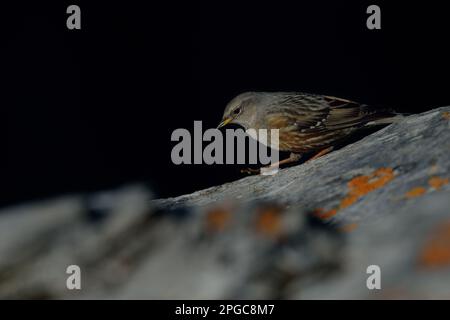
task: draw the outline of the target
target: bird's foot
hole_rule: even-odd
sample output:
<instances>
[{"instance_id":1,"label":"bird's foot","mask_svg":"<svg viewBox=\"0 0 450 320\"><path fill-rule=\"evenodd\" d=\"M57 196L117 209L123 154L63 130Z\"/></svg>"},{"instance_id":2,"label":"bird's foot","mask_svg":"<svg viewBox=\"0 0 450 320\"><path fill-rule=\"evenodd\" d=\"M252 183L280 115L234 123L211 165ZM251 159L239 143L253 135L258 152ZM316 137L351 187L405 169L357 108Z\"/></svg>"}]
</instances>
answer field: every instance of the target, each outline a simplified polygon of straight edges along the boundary
<instances>
[{"instance_id":1,"label":"bird's foot","mask_svg":"<svg viewBox=\"0 0 450 320\"><path fill-rule=\"evenodd\" d=\"M262 167L258 169L246 168L241 170L241 173L245 173L249 175L272 175L278 172L279 168L278 167L268 166L266 167Z\"/></svg>"},{"instance_id":2,"label":"bird's foot","mask_svg":"<svg viewBox=\"0 0 450 320\"><path fill-rule=\"evenodd\" d=\"M244 169L241 170L241 173L246 173L251 175L255 174L268 175L273 175L277 173L279 169L280 165L288 164L293 162L297 162L301 157L301 154L295 153L291 153L289 158L279 161L268 166L257 169L248 168Z\"/></svg>"},{"instance_id":3,"label":"bird's foot","mask_svg":"<svg viewBox=\"0 0 450 320\"><path fill-rule=\"evenodd\" d=\"M246 169L241 169L241 173L244 173L249 175L260 174L261 170L261 169L245 168Z\"/></svg>"}]
</instances>

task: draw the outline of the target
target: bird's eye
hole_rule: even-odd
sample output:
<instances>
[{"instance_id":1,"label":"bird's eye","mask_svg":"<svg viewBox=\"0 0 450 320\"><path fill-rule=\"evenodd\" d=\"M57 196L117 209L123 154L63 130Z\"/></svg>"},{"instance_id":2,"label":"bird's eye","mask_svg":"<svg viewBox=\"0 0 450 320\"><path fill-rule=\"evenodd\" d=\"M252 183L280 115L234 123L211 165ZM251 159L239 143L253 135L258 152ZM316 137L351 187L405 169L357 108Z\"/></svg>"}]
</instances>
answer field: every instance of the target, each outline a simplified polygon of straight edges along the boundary
<instances>
[{"instance_id":1,"label":"bird's eye","mask_svg":"<svg viewBox=\"0 0 450 320\"><path fill-rule=\"evenodd\" d=\"M238 115L241 111L241 110L240 106L239 108L236 108L233 112L234 115Z\"/></svg>"}]
</instances>

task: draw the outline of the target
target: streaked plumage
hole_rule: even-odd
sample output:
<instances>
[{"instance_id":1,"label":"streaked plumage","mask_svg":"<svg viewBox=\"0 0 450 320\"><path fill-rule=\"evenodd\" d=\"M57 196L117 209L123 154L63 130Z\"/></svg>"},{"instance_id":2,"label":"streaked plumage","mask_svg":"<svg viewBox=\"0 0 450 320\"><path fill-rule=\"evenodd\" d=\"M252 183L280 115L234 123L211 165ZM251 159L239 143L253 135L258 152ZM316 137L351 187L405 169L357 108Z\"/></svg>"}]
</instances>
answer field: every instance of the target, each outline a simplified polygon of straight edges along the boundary
<instances>
[{"instance_id":1,"label":"streaked plumage","mask_svg":"<svg viewBox=\"0 0 450 320\"><path fill-rule=\"evenodd\" d=\"M234 123L242 126L246 129L252 128L257 129L279 129L279 150L284 151L289 151L296 154L319 151L332 146L346 138L361 128L373 125L386 124L393 122L398 116L390 110L380 110L352 101L336 97L296 92L247 92L237 96L226 106L220 127L228 123Z\"/></svg>"}]
</instances>

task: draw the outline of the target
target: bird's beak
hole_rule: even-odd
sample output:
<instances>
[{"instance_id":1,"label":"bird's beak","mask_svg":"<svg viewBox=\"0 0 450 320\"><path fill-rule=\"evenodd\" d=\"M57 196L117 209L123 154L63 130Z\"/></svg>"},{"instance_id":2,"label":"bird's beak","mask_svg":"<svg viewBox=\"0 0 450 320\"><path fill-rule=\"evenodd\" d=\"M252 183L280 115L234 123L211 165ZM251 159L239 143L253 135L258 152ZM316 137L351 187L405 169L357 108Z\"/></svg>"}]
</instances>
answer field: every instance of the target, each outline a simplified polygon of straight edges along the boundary
<instances>
[{"instance_id":1,"label":"bird's beak","mask_svg":"<svg viewBox=\"0 0 450 320\"><path fill-rule=\"evenodd\" d=\"M218 129L226 125L232 121L234 119L230 117L231 118L227 118L222 121L217 127L217 129Z\"/></svg>"}]
</instances>

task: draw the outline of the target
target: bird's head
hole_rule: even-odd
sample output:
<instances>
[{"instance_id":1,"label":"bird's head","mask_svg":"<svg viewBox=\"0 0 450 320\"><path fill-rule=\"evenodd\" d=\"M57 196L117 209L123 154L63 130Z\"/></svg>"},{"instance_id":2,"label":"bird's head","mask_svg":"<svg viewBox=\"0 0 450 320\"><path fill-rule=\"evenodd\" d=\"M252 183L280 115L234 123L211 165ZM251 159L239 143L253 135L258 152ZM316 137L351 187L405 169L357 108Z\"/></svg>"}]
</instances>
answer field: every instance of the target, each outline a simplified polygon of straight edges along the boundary
<instances>
[{"instance_id":1,"label":"bird's head","mask_svg":"<svg viewBox=\"0 0 450 320\"><path fill-rule=\"evenodd\" d=\"M247 92L241 94L237 96L228 103L224 111L221 123L219 124L217 128L220 128L230 123L240 125L246 129L253 128L256 118L256 106L260 98L260 93L252 92Z\"/></svg>"}]
</instances>

